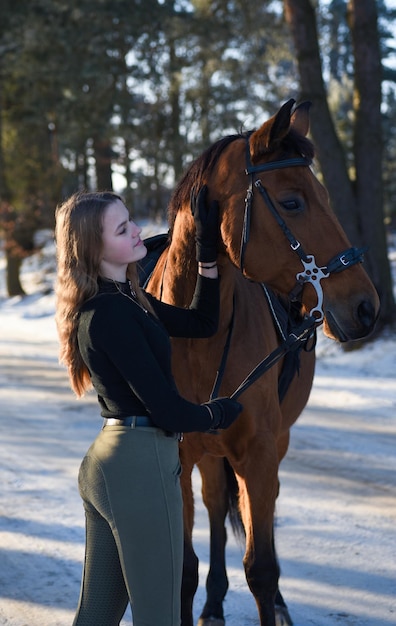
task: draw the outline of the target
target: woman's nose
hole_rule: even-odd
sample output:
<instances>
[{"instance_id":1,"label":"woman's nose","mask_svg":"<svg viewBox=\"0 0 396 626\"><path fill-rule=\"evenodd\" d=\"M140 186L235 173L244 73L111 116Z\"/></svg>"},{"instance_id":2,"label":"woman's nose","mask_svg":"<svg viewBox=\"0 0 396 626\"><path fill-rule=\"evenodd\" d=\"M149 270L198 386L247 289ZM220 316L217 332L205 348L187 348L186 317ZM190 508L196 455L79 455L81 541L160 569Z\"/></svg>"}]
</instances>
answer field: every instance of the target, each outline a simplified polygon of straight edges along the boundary
<instances>
[{"instance_id":1,"label":"woman's nose","mask_svg":"<svg viewBox=\"0 0 396 626\"><path fill-rule=\"evenodd\" d=\"M135 222L132 221L132 235L135 237L139 235L142 231L142 228L138 226Z\"/></svg>"}]
</instances>

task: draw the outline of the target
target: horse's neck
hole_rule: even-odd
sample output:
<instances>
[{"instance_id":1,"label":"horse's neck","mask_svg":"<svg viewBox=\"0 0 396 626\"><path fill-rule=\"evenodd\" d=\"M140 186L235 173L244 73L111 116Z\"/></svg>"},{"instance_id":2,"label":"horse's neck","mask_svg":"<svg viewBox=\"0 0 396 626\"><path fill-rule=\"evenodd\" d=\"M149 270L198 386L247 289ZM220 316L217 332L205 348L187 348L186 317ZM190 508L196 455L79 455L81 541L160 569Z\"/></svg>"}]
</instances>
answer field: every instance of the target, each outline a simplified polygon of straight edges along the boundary
<instances>
[{"instance_id":1,"label":"horse's neck","mask_svg":"<svg viewBox=\"0 0 396 626\"><path fill-rule=\"evenodd\" d=\"M148 286L148 291L158 298L167 303L183 307L188 306L191 302L195 287L197 272L197 266L195 258L195 244L194 233L188 220L179 221L174 225L172 240L169 247L162 254L154 270Z\"/></svg>"},{"instance_id":2,"label":"horse's neck","mask_svg":"<svg viewBox=\"0 0 396 626\"><path fill-rule=\"evenodd\" d=\"M169 247L164 252L160 258L149 284L148 289L155 296L165 302L183 307L188 307L192 300L197 278L197 265L195 255L195 229L191 213L186 212L177 216L173 230L172 240ZM234 293L238 270L232 265L227 256L219 254L218 258L220 279L220 288L221 310L219 330L228 328L232 315Z\"/></svg>"},{"instance_id":3,"label":"horse's neck","mask_svg":"<svg viewBox=\"0 0 396 626\"><path fill-rule=\"evenodd\" d=\"M233 316L235 294L237 281L239 270L233 266L227 256L220 255L219 259L220 291L220 314L219 331L227 331Z\"/></svg>"},{"instance_id":4,"label":"horse's neck","mask_svg":"<svg viewBox=\"0 0 396 626\"><path fill-rule=\"evenodd\" d=\"M197 267L195 259L188 256L184 256L174 255L171 249L169 250L163 275L162 290L162 299L166 302L183 307L187 307L191 302L195 287L197 275Z\"/></svg>"},{"instance_id":5,"label":"horse's neck","mask_svg":"<svg viewBox=\"0 0 396 626\"><path fill-rule=\"evenodd\" d=\"M148 285L148 291L162 301L182 307L188 307L192 300L197 278L197 266L194 254L189 256L183 255L181 250L172 250L171 246L164 252L159 260ZM221 312L219 330L228 328L232 315L233 303L237 271L226 257L219 256L220 292L220 306Z\"/></svg>"}]
</instances>

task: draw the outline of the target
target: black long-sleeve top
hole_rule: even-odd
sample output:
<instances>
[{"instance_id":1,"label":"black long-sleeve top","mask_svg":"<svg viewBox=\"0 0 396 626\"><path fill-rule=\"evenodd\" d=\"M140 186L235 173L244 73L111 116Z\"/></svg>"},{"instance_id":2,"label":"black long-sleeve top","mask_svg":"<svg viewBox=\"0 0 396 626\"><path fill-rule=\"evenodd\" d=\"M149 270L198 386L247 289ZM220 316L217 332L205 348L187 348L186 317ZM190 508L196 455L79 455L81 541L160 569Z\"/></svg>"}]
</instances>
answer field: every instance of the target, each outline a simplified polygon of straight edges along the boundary
<instances>
[{"instance_id":1,"label":"black long-sleeve top","mask_svg":"<svg viewBox=\"0 0 396 626\"><path fill-rule=\"evenodd\" d=\"M97 295L85 303L80 312L78 332L78 344L83 359L90 373L93 386L97 393L102 416L121 419L133 415L148 415L156 425L164 430L177 432L207 431L211 425L210 413L206 407L189 402L178 394L171 370L171 350L170 337L207 337L216 333L219 316L219 280L207 278L198 275L195 292L190 307L186 309L175 307L159 301L147 293L157 318L142 308L132 297L129 284L99 279L99 291Z\"/></svg>"}]
</instances>

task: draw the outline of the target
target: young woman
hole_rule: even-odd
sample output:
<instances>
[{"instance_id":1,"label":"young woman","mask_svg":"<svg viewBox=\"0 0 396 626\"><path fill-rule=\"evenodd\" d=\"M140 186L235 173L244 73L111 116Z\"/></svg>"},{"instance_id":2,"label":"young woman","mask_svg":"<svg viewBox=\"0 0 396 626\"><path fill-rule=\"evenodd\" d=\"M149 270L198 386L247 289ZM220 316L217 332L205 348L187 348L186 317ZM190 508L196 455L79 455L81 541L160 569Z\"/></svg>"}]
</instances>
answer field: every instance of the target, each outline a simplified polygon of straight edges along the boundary
<instances>
[{"instance_id":1,"label":"young woman","mask_svg":"<svg viewBox=\"0 0 396 626\"><path fill-rule=\"evenodd\" d=\"M82 461L79 474L79 488L86 514L86 547L80 599L73 626L117 626L130 600L134 626L180 626L180 597L183 555L182 502L179 480L180 468L178 449L180 432L208 431L229 427L242 410L241 404L224 397L198 406L179 396L171 371L171 350L169 336L206 337L216 332L219 312L219 292L217 267L218 211L217 202L207 206L205 186L191 203L195 222L198 271L195 293L189 309L177 308L158 301L139 288L136 263L148 253L140 237L141 229L130 218L128 210L119 196L109 192L76 193L56 209L56 233L58 268L56 321L60 340L60 359L67 366L73 391L80 397L92 385L97 394L104 425Z\"/></svg>"}]
</instances>

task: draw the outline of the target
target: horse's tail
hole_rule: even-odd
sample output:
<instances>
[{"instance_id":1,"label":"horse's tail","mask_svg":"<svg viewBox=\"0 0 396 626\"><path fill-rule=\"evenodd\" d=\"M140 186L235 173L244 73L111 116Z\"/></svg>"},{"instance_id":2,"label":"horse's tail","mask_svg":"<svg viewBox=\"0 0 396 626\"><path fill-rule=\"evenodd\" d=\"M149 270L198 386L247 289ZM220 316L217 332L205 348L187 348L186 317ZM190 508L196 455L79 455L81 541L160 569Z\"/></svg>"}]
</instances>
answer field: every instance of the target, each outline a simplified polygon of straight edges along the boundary
<instances>
[{"instance_id":1,"label":"horse's tail","mask_svg":"<svg viewBox=\"0 0 396 626\"><path fill-rule=\"evenodd\" d=\"M228 514L232 530L236 539L244 544L245 542L245 531L240 513L239 502L239 489L235 474L230 464L226 458L224 458L224 468L226 477L228 496Z\"/></svg>"}]
</instances>

